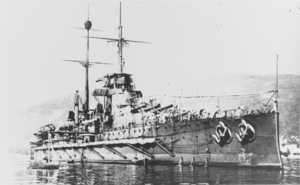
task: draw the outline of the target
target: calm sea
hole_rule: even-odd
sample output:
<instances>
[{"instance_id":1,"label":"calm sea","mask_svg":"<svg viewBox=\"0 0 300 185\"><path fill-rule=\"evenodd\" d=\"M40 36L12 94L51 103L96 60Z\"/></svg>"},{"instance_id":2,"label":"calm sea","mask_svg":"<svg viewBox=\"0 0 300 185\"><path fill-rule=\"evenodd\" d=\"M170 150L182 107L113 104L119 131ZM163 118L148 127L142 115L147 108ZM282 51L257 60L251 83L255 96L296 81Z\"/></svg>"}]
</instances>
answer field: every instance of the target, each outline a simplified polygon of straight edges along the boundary
<instances>
[{"instance_id":1,"label":"calm sea","mask_svg":"<svg viewBox=\"0 0 300 185\"><path fill-rule=\"evenodd\" d=\"M204 168L205 167L176 166L150 165L145 168L144 166L111 164L94 164L90 163L76 164L65 164L58 170L37 170L27 169L30 163L27 157L11 157L12 160L8 169L9 174L9 182L4 184L94 184L99 184L103 185L110 184L129 184L134 185L149 184L166 184L170 185L177 184L195 184L199 183L216 184L300 184L300 159L284 159L285 170L276 170L262 169L214 167Z\"/></svg>"}]
</instances>

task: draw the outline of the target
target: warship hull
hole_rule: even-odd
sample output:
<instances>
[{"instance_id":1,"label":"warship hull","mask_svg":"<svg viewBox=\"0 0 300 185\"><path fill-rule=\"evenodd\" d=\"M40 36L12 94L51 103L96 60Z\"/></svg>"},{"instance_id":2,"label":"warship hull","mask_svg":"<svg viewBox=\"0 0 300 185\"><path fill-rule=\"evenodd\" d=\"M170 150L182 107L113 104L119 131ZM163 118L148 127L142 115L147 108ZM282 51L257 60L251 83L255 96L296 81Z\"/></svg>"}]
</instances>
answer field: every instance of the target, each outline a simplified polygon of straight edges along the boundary
<instances>
[{"instance_id":1,"label":"warship hull","mask_svg":"<svg viewBox=\"0 0 300 185\"><path fill-rule=\"evenodd\" d=\"M84 23L87 31L87 61L71 60L64 60L79 63L86 69L85 102L83 104L77 90L74 100L74 111L69 111L68 123L56 129L52 123L42 127L39 133L35 134L38 140L33 148L35 159L44 158L46 151L50 152L47 142L54 141L51 148L54 158L64 161L108 163L141 164L139 163L161 164L219 166L265 167L282 168L279 146L279 117L277 100L278 94L278 77L276 90L260 93L250 93L239 95L203 96L187 96L191 101L195 98L201 98L251 96L252 104L256 100L253 96L274 92L273 97L277 92L272 114L267 108L268 101L261 111L253 109L250 115L247 109L241 108L240 105L249 105L249 102L239 102L238 108L234 110L235 105L230 105L231 109L221 111L217 105L218 109L211 118L210 113L201 109L198 114L192 110L187 112L183 106L171 105L162 107L153 99L149 99L149 103L144 101L148 98L143 98L141 91L136 90L134 81L131 74L124 73L123 53L122 48L130 42L143 43L149 43L140 41L126 40L122 37L121 10L120 2L120 21L118 38L90 37L89 32L93 24L89 20ZM119 73L109 73L95 82L104 82L102 89L95 89L92 94L98 102L96 109L90 109L89 100L88 69L93 64L111 64L113 63L89 62L89 38L98 39L103 39L109 42L117 43ZM94 125L94 133L87 128ZM209 110L212 106L201 105ZM84 110L79 111L80 102ZM171 98L181 98L181 96L171 96ZM228 104L234 99L229 99Z\"/></svg>"},{"instance_id":2,"label":"warship hull","mask_svg":"<svg viewBox=\"0 0 300 185\"><path fill-rule=\"evenodd\" d=\"M67 161L71 159L77 162L112 163L131 164L140 164L136 161L146 161L150 164L179 165L224 166L255 167L260 167L281 168L282 164L279 149L278 126L279 113L262 113L257 115L250 114L237 118L230 117L226 118L210 118L189 120L173 122L169 121L161 124L138 126L127 129L122 129L96 134L92 140L83 143L82 140L72 140L72 142L62 141L53 145L54 150L61 161ZM248 142L241 142L239 138L240 128L240 124L244 121L254 129L254 137ZM215 136L218 135L217 129L221 122L230 130L231 137L224 142L218 142ZM47 146L34 147L35 155L41 155ZM90 136L85 137L90 138Z\"/></svg>"}]
</instances>

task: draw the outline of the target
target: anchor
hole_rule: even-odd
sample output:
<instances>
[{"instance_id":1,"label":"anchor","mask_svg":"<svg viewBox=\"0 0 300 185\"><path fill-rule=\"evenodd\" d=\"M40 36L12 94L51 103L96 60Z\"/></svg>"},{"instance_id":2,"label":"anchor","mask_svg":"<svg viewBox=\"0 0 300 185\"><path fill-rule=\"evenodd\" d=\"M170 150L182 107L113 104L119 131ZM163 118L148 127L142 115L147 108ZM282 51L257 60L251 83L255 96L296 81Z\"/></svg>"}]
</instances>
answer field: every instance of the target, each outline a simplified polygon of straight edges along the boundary
<instances>
[{"instance_id":1,"label":"anchor","mask_svg":"<svg viewBox=\"0 0 300 185\"><path fill-rule=\"evenodd\" d=\"M222 147L226 144L229 144L232 140L233 137L232 136L231 130L222 122L220 121L215 130L215 134L212 135L212 136L216 142L217 143Z\"/></svg>"},{"instance_id":2,"label":"anchor","mask_svg":"<svg viewBox=\"0 0 300 185\"><path fill-rule=\"evenodd\" d=\"M235 133L236 136L240 143L243 145L250 143L254 141L256 137L255 128L254 130L253 126L248 123L246 123L246 121L242 119L242 123L240 123L238 127L239 133Z\"/></svg>"}]
</instances>

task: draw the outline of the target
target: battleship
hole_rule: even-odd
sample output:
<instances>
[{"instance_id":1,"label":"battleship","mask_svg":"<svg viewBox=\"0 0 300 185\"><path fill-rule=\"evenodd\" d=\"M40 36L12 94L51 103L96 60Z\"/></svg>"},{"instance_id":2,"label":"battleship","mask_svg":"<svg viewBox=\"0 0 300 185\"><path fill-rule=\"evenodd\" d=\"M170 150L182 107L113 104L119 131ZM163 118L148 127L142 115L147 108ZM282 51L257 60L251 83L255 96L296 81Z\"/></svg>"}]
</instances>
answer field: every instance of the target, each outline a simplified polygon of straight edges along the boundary
<instances>
[{"instance_id":1,"label":"battleship","mask_svg":"<svg viewBox=\"0 0 300 185\"><path fill-rule=\"evenodd\" d=\"M70 110L65 125L58 127L48 123L35 133L37 140L31 143L32 159L39 161L48 156L49 160L57 160L70 163L76 162L101 163L139 164L185 165L218 166L283 168L279 148L279 117L277 95L278 97L278 78L276 87L272 90L265 92L257 92L241 94L212 96L206 95L193 95L189 96L177 95L162 95L162 97L188 99L193 102L199 99L229 97L233 98L241 96L251 98L265 94L271 96L261 109L253 108L249 106L239 106L226 110L219 108L213 112L204 107L197 110L189 110L174 103L164 104L156 98L160 95L144 97L142 91L135 89L133 75L124 73L124 64L122 48L131 42L136 43L148 43L144 42L124 39L122 34L121 7L120 2L120 24L118 28L118 39L90 36L89 32L93 24L89 19L84 24L87 31L87 52L86 61L74 60L65 61L80 63L86 70L85 98L83 104L78 93L75 94L74 103L74 109ZM101 39L117 43L118 49L118 72L107 74L96 80L104 86L89 93L89 86L88 69L94 64L110 65L110 63L94 62L89 61L89 39ZM93 109L89 107L90 95L94 96L98 106ZM273 102L273 108L268 108L269 102Z\"/></svg>"}]
</instances>

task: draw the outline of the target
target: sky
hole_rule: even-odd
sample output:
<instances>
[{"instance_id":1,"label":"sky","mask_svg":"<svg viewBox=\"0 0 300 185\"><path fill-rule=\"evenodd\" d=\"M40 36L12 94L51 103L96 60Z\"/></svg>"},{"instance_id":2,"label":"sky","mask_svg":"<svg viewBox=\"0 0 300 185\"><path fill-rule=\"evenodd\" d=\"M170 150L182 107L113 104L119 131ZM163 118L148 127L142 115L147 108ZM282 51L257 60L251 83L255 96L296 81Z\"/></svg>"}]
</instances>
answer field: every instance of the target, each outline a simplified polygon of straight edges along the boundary
<instances>
[{"instance_id":1,"label":"sky","mask_svg":"<svg viewBox=\"0 0 300 185\"><path fill-rule=\"evenodd\" d=\"M279 74L293 74L300 75L300 1L146 1L139 1L122 1L122 17L123 35L125 39L150 42L153 44L145 44L131 43L123 49L125 64L125 72L134 75L137 88L142 90L159 91L170 86L178 86L182 83L200 83L209 75L236 74L276 74L276 56L279 55ZM83 93L85 82L85 70L80 64L63 61L63 59L86 60L86 31L72 28L84 26L84 22L88 19L88 5L89 7L89 18L92 22L92 28L104 31L91 31L90 36L117 38L118 34L117 28L119 24L119 1L43 1L5 1L1 9L1 32L0 55L4 66L1 70L2 75L1 82L5 90L4 98L10 110L22 108L50 100L68 94L73 94L77 90ZM117 64L117 47L102 40L90 39L90 61L109 62ZM117 71L117 66L95 65L89 69L90 91L101 86L94 81L108 73Z\"/></svg>"}]
</instances>

